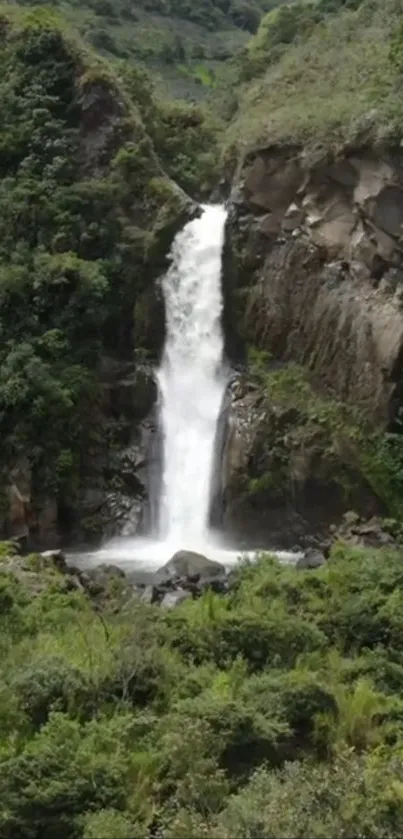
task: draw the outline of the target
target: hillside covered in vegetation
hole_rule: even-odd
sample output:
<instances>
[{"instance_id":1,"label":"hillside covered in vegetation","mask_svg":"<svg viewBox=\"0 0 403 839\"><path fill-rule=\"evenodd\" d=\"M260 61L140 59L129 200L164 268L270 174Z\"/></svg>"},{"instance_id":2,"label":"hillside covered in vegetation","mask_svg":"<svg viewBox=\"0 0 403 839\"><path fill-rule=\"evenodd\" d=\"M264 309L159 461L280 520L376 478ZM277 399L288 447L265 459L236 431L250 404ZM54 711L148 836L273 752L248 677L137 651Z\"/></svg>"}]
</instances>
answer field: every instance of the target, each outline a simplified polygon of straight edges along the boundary
<instances>
[{"instance_id":1,"label":"hillside covered in vegetation","mask_svg":"<svg viewBox=\"0 0 403 839\"><path fill-rule=\"evenodd\" d=\"M42 539L55 539L61 515L67 527L73 522L79 499L86 485L91 497L90 510L103 504L99 494L111 480L110 455L130 438L133 412L116 389L110 405L107 398L108 370L112 369L112 384L123 363L136 375L134 359L158 352L164 337L155 283L165 264L164 260L174 233L193 209L191 200L181 188L196 193L211 179L214 143L201 115L193 107L156 107L146 77L134 68L119 78L107 64L87 49L59 16L42 9L21 13L14 6L0 10L1 65L0 198L0 352L1 522L14 535L32 530ZM137 416L141 414L140 399L137 395Z\"/></svg>"},{"instance_id":2,"label":"hillside covered in vegetation","mask_svg":"<svg viewBox=\"0 0 403 839\"><path fill-rule=\"evenodd\" d=\"M214 85L216 73L225 61L241 49L258 26L264 12L281 4L284 0L202 0L193 3L186 0L104 0L89 0L79 3L74 0L52 0L44 5L56 8L74 27L86 42L117 63L127 60L141 64L157 74L160 86L175 98L199 99ZM36 6L35 0L17 0L22 6Z\"/></svg>"},{"instance_id":3,"label":"hillside covered in vegetation","mask_svg":"<svg viewBox=\"0 0 403 839\"><path fill-rule=\"evenodd\" d=\"M35 556L8 558L10 547L4 545L0 569L1 624L0 755L0 835L6 839L52 839L57 834L69 839L128 839L134 837L244 839L267 837L335 839L352 836L399 839L403 832L402 649L402 551L352 548L337 544L323 568L306 571L281 567L276 560L265 556L254 566L244 565L232 573L228 595L205 594L170 611L143 603L131 593L124 578L110 576L109 587L94 586L92 597L48 559Z\"/></svg>"},{"instance_id":4,"label":"hillside covered in vegetation","mask_svg":"<svg viewBox=\"0 0 403 839\"><path fill-rule=\"evenodd\" d=\"M0 544L0 839L308 839L399 839L403 834L403 435L403 303L402 12L400 0L327 0L281 3L90 0L32 9L14 3L0 8L0 531L12 540ZM228 198L229 215L224 263L225 323L231 322L238 371L229 385L228 405L233 421L222 467L222 518L246 533L277 535L279 547L313 545L313 561L290 568L268 554L233 568L217 591L192 579L180 604L168 609L116 568L70 569L60 552L32 553L33 546L55 545L57 539L96 540L129 524L137 534L140 507L148 505L145 475L156 395L153 371L165 334L159 282L174 234L211 194ZM210 110L161 98L138 59L152 69L172 68L175 79L197 75L211 89ZM335 525L349 508L344 533Z\"/></svg>"},{"instance_id":5,"label":"hillside covered in vegetation","mask_svg":"<svg viewBox=\"0 0 403 839\"><path fill-rule=\"evenodd\" d=\"M385 4L373 0L318 0L318 3L297 3L280 7L265 16L255 36L250 39L245 49L230 65L221 92L227 91L227 102L232 117L226 140L228 145L236 145L241 149L265 143L294 143L326 150L342 150L343 144L370 139L398 144L401 137L402 114L401 91L402 52L401 7L399 0L386 0ZM219 98L220 112L223 103Z\"/></svg>"}]
</instances>

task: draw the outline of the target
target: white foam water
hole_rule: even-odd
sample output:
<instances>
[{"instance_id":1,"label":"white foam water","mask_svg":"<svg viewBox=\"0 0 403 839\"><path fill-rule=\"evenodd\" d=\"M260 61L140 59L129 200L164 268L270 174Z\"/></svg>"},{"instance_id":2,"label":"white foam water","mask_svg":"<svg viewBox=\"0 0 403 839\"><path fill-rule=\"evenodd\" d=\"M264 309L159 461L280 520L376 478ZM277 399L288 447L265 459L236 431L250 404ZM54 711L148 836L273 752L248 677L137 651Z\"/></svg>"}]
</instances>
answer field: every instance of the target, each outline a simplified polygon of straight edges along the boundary
<instances>
[{"instance_id":1,"label":"white foam water","mask_svg":"<svg viewBox=\"0 0 403 839\"><path fill-rule=\"evenodd\" d=\"M210 497L216 429L227 381L223 360L221 269L221 254L224 240L225 210L219 206L203 207L202 215L188 223L175 239L172 251L172 264L164 279L163 286L166 314L166 342L161 366L158 372L158 380L161 397L161 419L164 459L160 505L159 538L184 549L203 543L207 540Z\"/></svg>"},{"instance_id":2,"label":"white foam water","mask_svg":"<svg viewBox=\"0 0 403 839\"><path fill-rule=\"evenodd\" d=\"M158 523L155 538L114 539L98 551L81 555L80 563L92 566L103 563L112 563L126 570L153 571L169 560L177 550L194 550L229 567L238 561L240 551L225 549L208 529L217 424L228 378L223 358L221 266L226 214L223 206L203 206L201 216L189 222L175 238L171 252L171 265L163 281L166 321L166 338L162 362L157 374L160 397L160 425L163 441L163 463ZM281 560L289 562L293 554L277 554ZM255 556L256 552L242 551L242 555Z\"/></svg>"},{"instance_id":3,"label":"white foam water","mask_svg":"<svg viewBox=\"0 0 403 839\"><path fill-rule=\"evenodd\" d=\"M70 553L69 558L72 563L80 567L92 568L102 564L112 564L120 568L127 573L140 577L150 575L167 562L178 550L178 543L148 538L134 537L136 538L115 538L96 551ZM256 560L261 553L272 553L284 564L294 564L302 554L293 552L281 551L271 551L267 549L255 550L233 550L226 548L209 534L207 539L201 543L192 542L191 549L211 559L221 563L227 569L234 567L242 559Z\"/></svg>"}]
</instances>

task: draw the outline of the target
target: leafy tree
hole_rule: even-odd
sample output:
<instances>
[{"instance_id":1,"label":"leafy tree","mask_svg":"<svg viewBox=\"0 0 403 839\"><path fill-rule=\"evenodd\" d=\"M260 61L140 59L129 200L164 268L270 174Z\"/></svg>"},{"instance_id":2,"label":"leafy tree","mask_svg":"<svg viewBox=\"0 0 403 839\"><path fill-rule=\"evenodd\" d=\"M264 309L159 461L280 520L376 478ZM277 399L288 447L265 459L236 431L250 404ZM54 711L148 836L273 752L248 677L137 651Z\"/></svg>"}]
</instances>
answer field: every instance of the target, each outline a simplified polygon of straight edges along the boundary
<instances>
[{"instance_id":1,"label":"leafy tree","mask_svg":"<svg viewBox=\"0 0 403 839\"><path fill-rule=\"evenodd\" d=\"M105 433L105 418L102 413L99 369L102 353L125 359L132 358L134 338L134 307L155 274L159 273L169 242L164 226L174 226L182 199L165 177L137 108L159 113L147 81L139 72L133 91L135 102L109 69L98 64L64 28L65 24L53 11L37 9L16 17L16 22L5 17L2 32L0 118L0 432L2 439L0 470L4 484L15 461L24 454L32 472L32 495L40 507L42 497L57 496L59 508L74 512L81 484L90 468L89 453L100 449ZM109 109L117 99L121 108L98 155L93 153L92 124L85 107L96 98L104 102L97 120L110 121ZM151 185L158 177L165 187L156 194ZM186 167L194 165L189 143ZM102 126L95 130L103 137Z\"/></svg>"}]
</instances>

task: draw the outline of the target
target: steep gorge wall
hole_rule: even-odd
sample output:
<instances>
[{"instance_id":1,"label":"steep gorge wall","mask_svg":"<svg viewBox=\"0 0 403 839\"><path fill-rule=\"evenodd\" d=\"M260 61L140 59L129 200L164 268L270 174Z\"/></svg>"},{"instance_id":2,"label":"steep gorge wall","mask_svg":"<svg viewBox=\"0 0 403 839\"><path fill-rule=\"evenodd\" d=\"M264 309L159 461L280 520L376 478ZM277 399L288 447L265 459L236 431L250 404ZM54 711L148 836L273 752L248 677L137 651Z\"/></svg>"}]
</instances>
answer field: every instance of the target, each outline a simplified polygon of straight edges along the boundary
<instances>
[{"instance_id":1,"label":"steep gorge wall","mask_svg":"<svg viewBox=\"0 0 403 839\"><path fill-rule=\"evenodd\" d=\"M267 353L265 385L241 377L231 390L232 416L221 473L221 494L224 499L222 521L228 531L288 547L307 534L322 532L352 506L365 516L388 510L369 465L369 455L359 451L358 434L349 425L348 405L374 429L392 426L401 405L403 376L403 155L367 147L352 149L337 158L308 162L299 147L265 147L248 155L236 177L231 193L224 281L226 301L225 324L231 324L226 345L235 362L245 359L250 348ZM295 366L304 371L304 382Z\"/></svg>"},{"instance_id":2,"label":"steep gorge wall","mask_svg":"<svg viewBox=\"0 0 403 839\"><path fill-rule=\"evenodd\" d=\"M232 194L230 233L235 270L230 293L240 335L244 341L269 351L276 359L296 361L307 366L317 378L318 384L342 400L358 406L376 421L391 421L399 402L402 381L403 323L403 157L359 148L339 159L308 167L298 149L267 148L247 157Z\"/></svg>"}]
</instances>

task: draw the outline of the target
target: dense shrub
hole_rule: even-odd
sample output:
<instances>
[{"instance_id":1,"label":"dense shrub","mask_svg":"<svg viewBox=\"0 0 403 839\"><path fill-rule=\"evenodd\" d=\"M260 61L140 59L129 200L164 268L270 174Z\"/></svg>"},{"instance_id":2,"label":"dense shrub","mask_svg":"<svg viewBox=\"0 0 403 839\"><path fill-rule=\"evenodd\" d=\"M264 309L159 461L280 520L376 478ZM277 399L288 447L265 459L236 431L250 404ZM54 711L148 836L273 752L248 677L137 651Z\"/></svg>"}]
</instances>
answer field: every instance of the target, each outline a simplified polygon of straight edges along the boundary
<instances>
[{"instance_id":1,"label":"dense shrub","mask_svg":"<svg viewBox=\"0 0 403 839\"><path fill-rule=\"evenodd\" d=\"M35 662L33 666L27 666L23 672L17 673L11 684L11 688L18 698L21 709L34 726L38 727L46 723L51 710L66 711L73 706L76 712L84 705L85 701L90 701L90 692L89 685L85 677L78 669L71 666L62 658L52 656Z\"/></svg>"},{"instance_id":2,"label":"dense shrub","mask_svg":"<svg viewBox=\"0 0 403 839\"><path fill-rule=\"evenodd\" d=\"M274 558L262 556L256 563L241 563L233 573L231 592L226 596L209 593L168 613L133 599L122 608L118 589L104 605L102 617L81 593L63 590L63 575L42 565L38 557L12 559L20 580L9 570L0 573L8 595L0 638L0 834L6 838L45 839L61 834L68 839L157 835L168 837L316 837L362 836L399 838L403 823L401 740L403 732L401 602L402 552L352 549L338 544L326 565L315 571L302 571L280 565ZM388 645L379 644L382 629Z\"/></svg>"},{"instance_id":3,"label":"dense shrub","mask_svg":"<svg viewBox=\"0 0 403 839\"><path fill-rule=\"evenodd\" d=\"M130 735L130 718L117 716L110 720L89 723L85 728L62 714L53 713L47 723L22 751L4 760L0 766L1 809L0 822L1 832L4 837L15 836L50 839L62 831L68 837L79 837L77 818L91 808L100 809L111 807L121 808L125 801L125 784L131 769L130 750L122 751L122 746Z\"/></svg>"}]
</instances>

